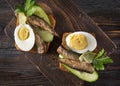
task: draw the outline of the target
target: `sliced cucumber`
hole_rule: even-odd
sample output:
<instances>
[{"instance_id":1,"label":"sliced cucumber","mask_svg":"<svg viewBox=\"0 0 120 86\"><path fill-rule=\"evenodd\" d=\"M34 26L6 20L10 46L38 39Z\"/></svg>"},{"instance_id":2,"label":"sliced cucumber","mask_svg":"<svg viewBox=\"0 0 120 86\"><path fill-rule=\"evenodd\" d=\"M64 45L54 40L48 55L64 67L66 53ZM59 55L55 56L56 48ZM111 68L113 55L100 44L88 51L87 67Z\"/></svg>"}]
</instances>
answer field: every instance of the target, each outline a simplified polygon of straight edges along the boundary
<instances>
[{"instance_id":1,"label":"sliced cucumber","mask_svg":"<svg viewBox=\"0 0 120 86\"><path fill-rule=\"evenodd\" d=\"M39 31L39 33L42 38L45 42L49 42L53 41L54 36L49 32L44 30L40 30L42 31Z\"/></svg>"},{"instance_id":2,"label":"sliced cucumber","mask_svg":"<svg viewBox=\"0 0 120 86\"><path fill-rule=\"evenodd\" d=\"M39 6L34 6L34 7L36 10L34 14L39 17L44 19L50 26L51 24L51 23L48 16L44 10ZM54 37L50 32L43 30L39 30L37 31L42 38L45 42L52 42Z\"/></svg>"},{"instance_id":3,"label":"sliced cucumber","mask_svg":"<svg viewBox=\"0 0 120 86\"><path fill-rule=\"evenodd\" d=\"M98 78L98 74L95 70L93 73L82 72L69 67L70 66L68 66L64 64L62 64L65 68L79 78L85 81L89 82L93 82L97 80Z\"/></svg>"},{"instance_id":4,"label":"sliced cucumber","mask_svg":"<svg viewBox=\"0 0 120 86\"><path fill-rule=\"evenodd\" d=\"M34 28L34 31L38 33L42 39L46 42L52 42L54 37L51 33L45 30L41 30L38 28Z\"/></svg>"},{"instance_id":5,"label":"sliced cucumber","mask_svg":"<svg viewBox=\"0 0 120 86\"><path fill-rule=\"evenodd\" d=\"M98 73L95 71L92 73L83 72L72 68L64 64L62 64L64 67L65 68L73 74L82 80L89 82L95 82L98 78ZM60 53L59 58L63 59L61 58L64 58Z\"/></svg>"},{"instance_id":6,"label":"sliced cucumber","mask_svg":"<svg viewBox=\"0 0 120 86\"><path fill-rule=\"evenodd\" d=\"M88 63L92 63L92 62L96 55L97 54L89 51L84 53L79 57L80 62L81 61L83 61L83 60Z\"/></svg>"},{"instance_id":7,"label":"sliced cucumber","mask_svg":"<svg viewBox=\"0 0 120 86\"><path fill-rule=\"evenodd\" d=\"M45 11L39 6L34 6L34 7L36 10L34 14L37 16L41 17L42 18L50 25L51 25L49 18Z\"/></svg>"}]
</instances>

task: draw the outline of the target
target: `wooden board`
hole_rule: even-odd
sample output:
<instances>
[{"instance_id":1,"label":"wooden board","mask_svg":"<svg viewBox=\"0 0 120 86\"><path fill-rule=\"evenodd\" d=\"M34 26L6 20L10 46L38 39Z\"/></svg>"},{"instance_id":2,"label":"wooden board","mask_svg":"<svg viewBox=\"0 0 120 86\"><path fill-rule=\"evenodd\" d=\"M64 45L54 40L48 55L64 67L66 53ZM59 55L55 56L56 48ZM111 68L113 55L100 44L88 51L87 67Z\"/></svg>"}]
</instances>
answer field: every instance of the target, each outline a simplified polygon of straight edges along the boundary
<instances>
[{"instance_id":1,"label":"wooden board","mask_svg":"<svg viewBox=\"0 0 120 86\"><path fill-rule=\"evenodd\" d=\"M109 54L113 52L113 51L116 47L114 43L110 40L108 36L104 34L104 32L88 17L82 10L78 8L74 2L70 1L62 1L64 0L59 1L55 0L51 1L47 0L49 1L41 1L39 2L43 2L49 5L53 10L53 12L57 21L56 31L60 34L60 35L62 38L62 34L67 31L76 31L81 30L90 32L94 32L96 35L96 36L98 43L98 49L105 48L105 49ZM38 55L30 53L24 53L23 51L24 56L30 60L36 67L39 70L50 80L53 85L72 85L70 86L77 85L83 85L83 81L82 81L76 77L71 74L60 71L58 67L58 63L57 61L58 55L56 51L57 47L61 44L61 38L57 38L55 38L51 45L51 46L48 53L44 55ZM8 25L5 30L7 35L13 40L13 34L12 34L14 30L15 26L15 18L13 18L13 19ZM101 41L104 41L102 44ZM14 3L13 6L15 5Z\"/></svg>"}]
</instances>

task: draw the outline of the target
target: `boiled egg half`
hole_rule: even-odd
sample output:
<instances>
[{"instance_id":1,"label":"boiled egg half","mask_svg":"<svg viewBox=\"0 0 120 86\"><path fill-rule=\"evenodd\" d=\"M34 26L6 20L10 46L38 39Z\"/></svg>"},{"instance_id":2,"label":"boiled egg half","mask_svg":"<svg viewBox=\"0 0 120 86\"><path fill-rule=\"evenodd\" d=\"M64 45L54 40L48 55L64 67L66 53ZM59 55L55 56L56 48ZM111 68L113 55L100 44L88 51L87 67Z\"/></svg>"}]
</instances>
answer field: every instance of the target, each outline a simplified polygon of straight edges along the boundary
<instances>
[{"instance_id":1,"label":"boiled egg half","mask_svg":"<svg viewBox=\"0 0 120 86\"><path fill-rule=\"evenodd\" d=\"M14 39L17 46L18 48L19 46L20 50L24 51L28 51L32 49L35 43L35 36L33 30L30 26L31 25L26 24L22 25L24 24L21 24L17 26L14 31Z\"/></svg>"},{"instance_id":2,"label":"boiled egg half","mask_svg":"<svg viewBox=\"0 0 120 86\"><path fill-rule=\"evenodd\" d=\"M74 32L70 34L66 37L66 43L69 48L73 51L77 53L81 53L80 54L88 51L92 51L95 50L96 46L97 48L97 42L94 36L87 32L81 31L77 31L79 32Z\"/></svg>"}]
</instances>

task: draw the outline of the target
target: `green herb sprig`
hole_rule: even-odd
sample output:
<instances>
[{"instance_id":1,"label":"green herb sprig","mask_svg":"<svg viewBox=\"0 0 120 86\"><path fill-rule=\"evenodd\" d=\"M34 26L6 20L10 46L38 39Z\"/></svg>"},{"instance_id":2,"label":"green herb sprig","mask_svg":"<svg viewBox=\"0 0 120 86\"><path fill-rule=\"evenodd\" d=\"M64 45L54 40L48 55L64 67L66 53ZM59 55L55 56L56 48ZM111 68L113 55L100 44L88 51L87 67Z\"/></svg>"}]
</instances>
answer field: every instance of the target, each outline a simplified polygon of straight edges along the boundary
<instances>
[{"instance_id":1,"label":"green herb sprig","mask_svg":"<svg viewBox=\"0 0 120 86\"><path fill-rule=\"evenodd\" d=\"M94 57L92 64L93 62L93 66L97 69L95 70L104 70L104 65L109 63L113 63L113 60L108 56L107 55L107 54L103 48L100 52L99 50L99 52L95 58Z\"/></svg>"},{"instance_id":2,"label":"green herb sprig","mask_svg":"<svg viewBox=\"0 0 120 86\"><path fill-rule=\"evenodd\" d=\"M36 10L34 6L36 6L36 4L34 0L26 0L25 4L18 5L16 8L15 13L17 13L21 12L25 13L26 16L31 16Z\"/></svg>"}]
</instances>

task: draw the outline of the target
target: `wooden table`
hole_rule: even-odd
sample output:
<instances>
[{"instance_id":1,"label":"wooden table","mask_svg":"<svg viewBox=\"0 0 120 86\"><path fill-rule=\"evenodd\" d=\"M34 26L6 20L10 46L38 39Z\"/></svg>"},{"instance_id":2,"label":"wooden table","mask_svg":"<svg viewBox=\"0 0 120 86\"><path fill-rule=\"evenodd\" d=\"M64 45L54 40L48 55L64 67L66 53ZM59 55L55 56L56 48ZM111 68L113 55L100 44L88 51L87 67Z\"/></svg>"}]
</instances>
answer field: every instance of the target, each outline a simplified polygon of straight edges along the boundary
<instances>
[{"instance_id":1,"label":"wooden table","mask_svg":"<svg viewBox=\"0 0 120 86\"><path fill-rule=\"evenodd\" d=\"M52 85L47 78L42 75L33 64L21 54L22 53L15 50L14 45L11 45L10 40L10 39L6 37L6 35L4 31L5 26L7 25L14 15L9 5L3 0L1 0L0 3L0 85L3 86L12 85L10 86L17 85L23 85L28 86L33 85L33 86L37 85L44 86L52 86ZM110 65L107 66L107 72L100 72L100 77L102 77L101 79L94 83L87 83L85 82L84 86L119 86L120 84L120 10L118 9L117 9L119 6L118 2L120 1L114 2L111 1L113 0L107 0L107 2L104 2L104 0L99 1L99 0L96 1L92 0L88 1L88 2L83 0L79 1L80 0L75 0L76 3L79 7L79 5L83 8L84 8L87 13L102 29L115 43L117 45L117 49L115 50L111 56L114 61L114 63ZM106 80L106 79L109 75L110 76L112 77L110 78ZM111 6L112 5L114 6Z\"/></svg>"}]
</instances>

